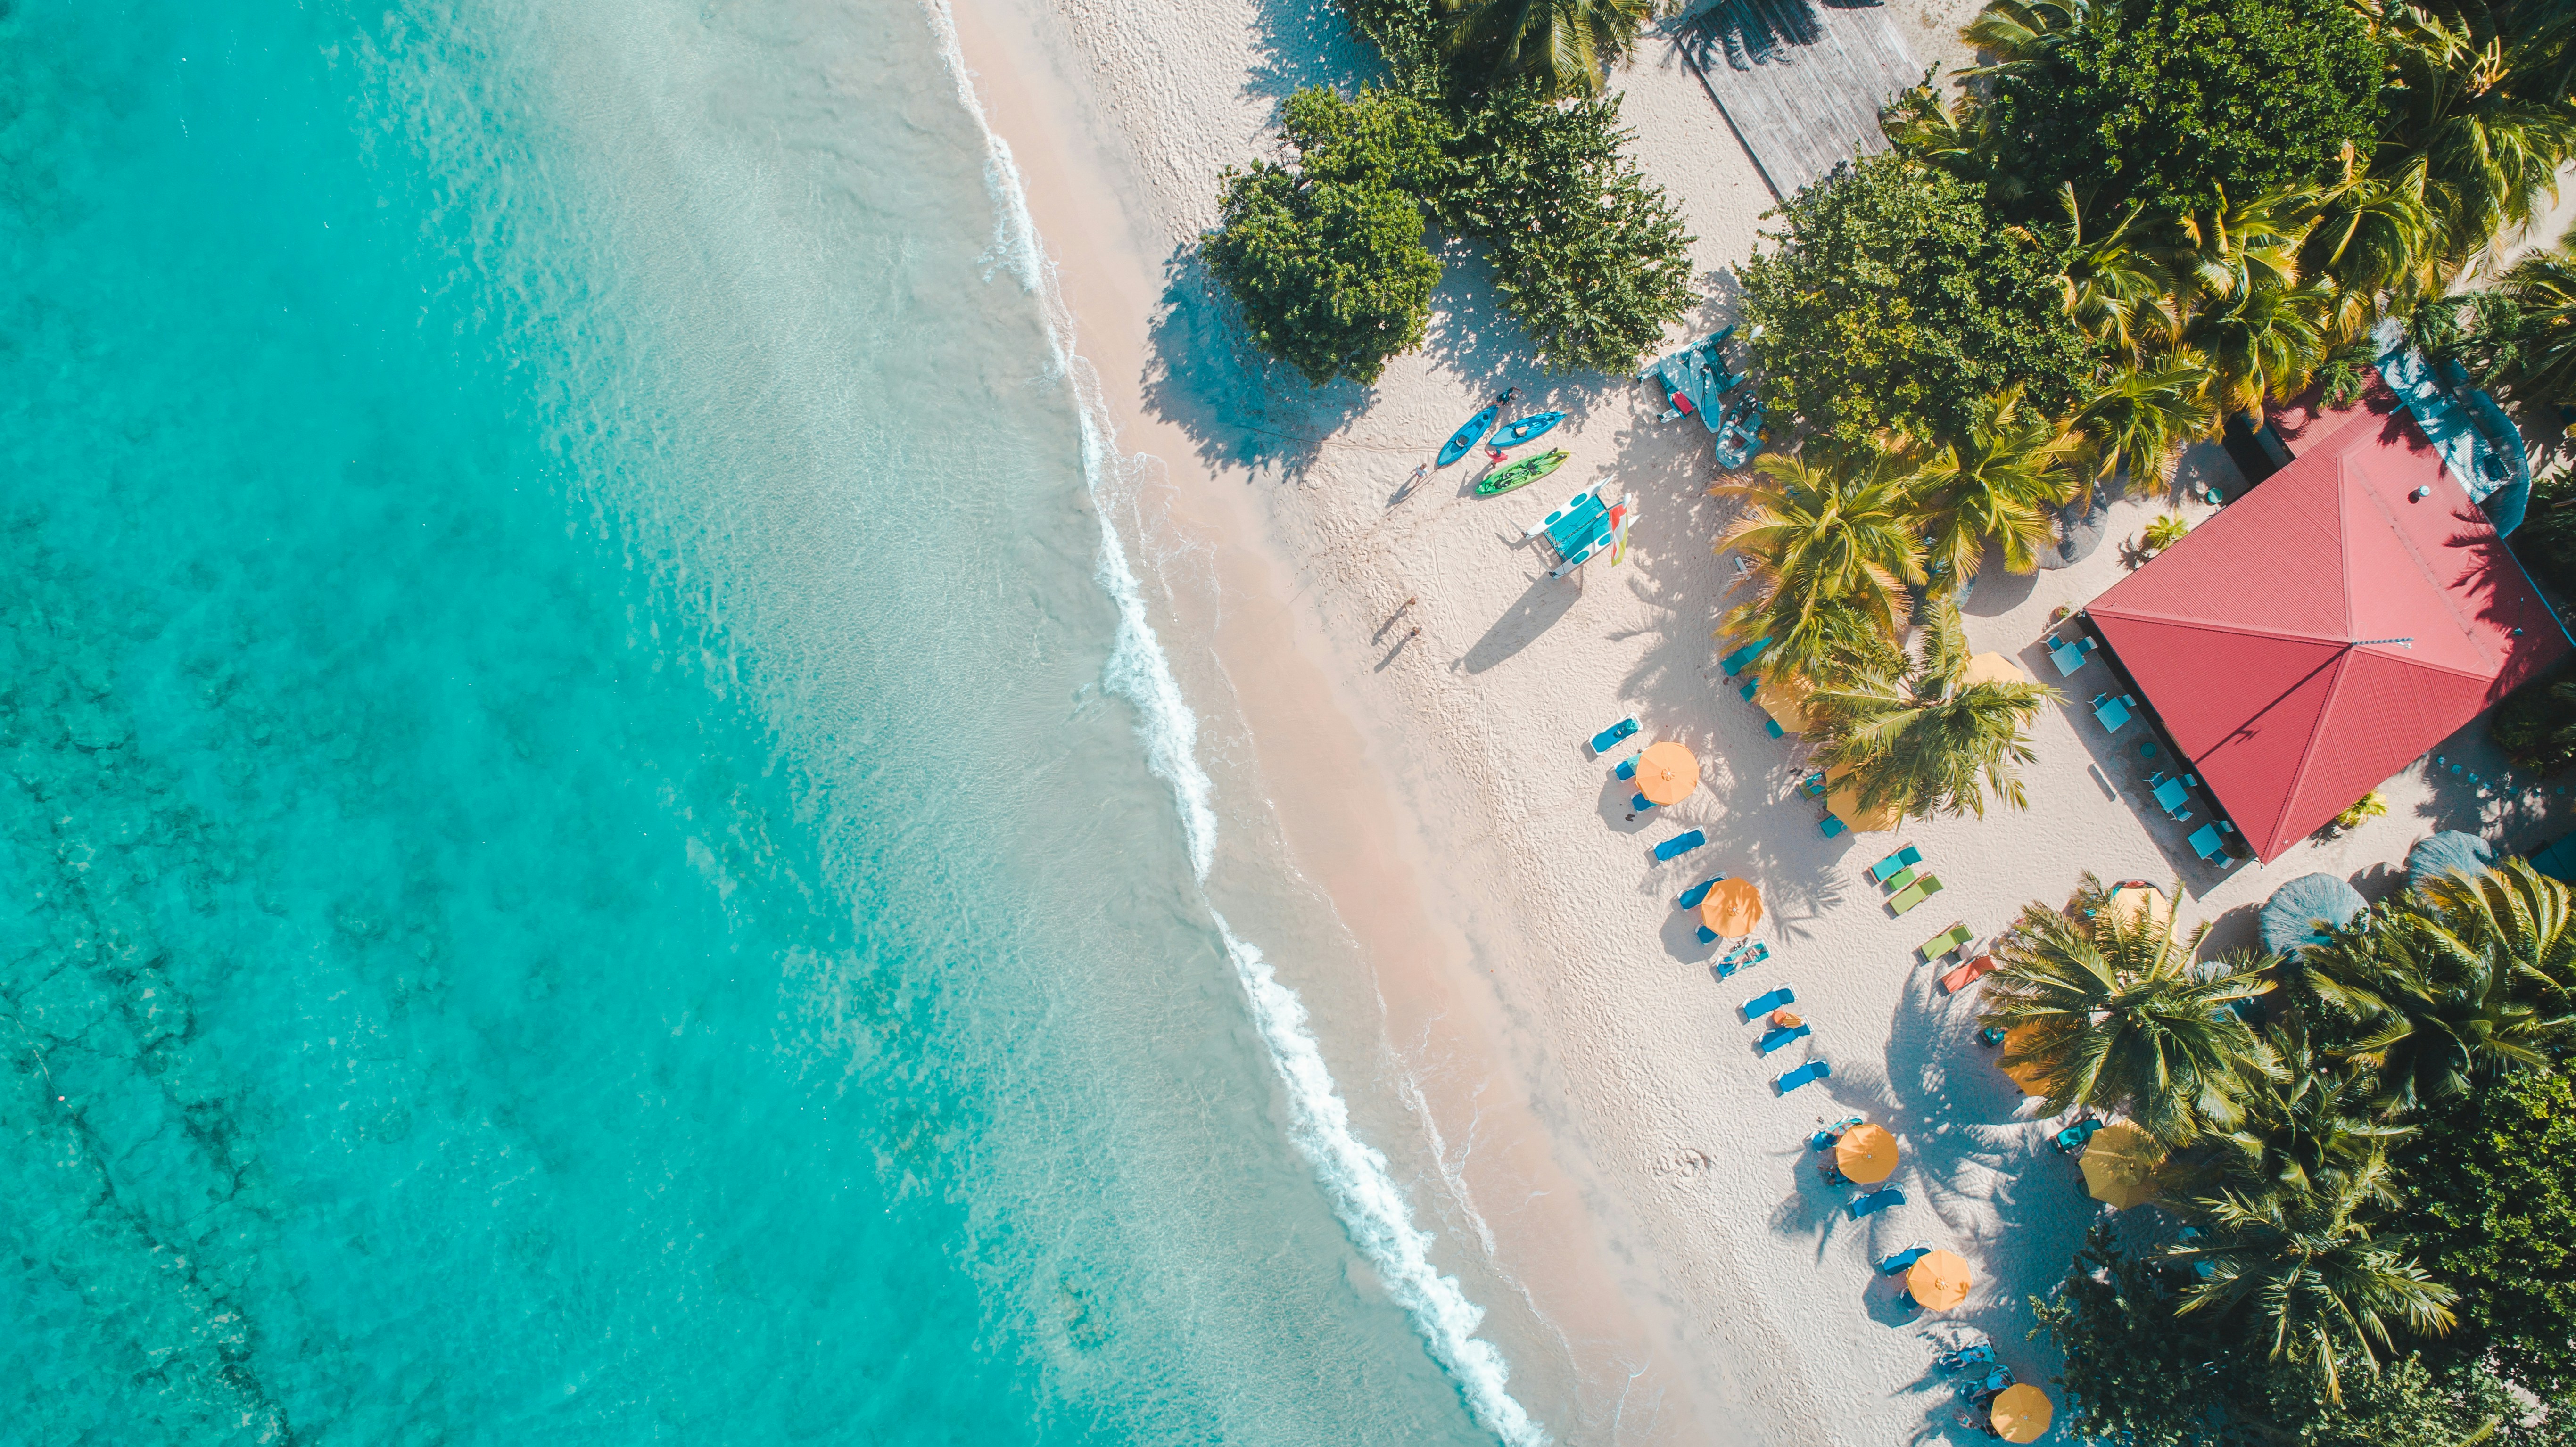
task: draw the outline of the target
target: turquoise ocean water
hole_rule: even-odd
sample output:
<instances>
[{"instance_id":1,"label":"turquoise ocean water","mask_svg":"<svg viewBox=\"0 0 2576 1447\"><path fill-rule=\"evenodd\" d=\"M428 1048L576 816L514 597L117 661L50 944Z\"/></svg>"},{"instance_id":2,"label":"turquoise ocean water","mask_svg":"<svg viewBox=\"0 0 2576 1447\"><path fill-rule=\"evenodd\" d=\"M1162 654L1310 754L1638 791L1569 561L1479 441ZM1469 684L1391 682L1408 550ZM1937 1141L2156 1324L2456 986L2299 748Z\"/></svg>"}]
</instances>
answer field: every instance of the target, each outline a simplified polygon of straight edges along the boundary
<instances>
[{"instance_id":1,"label":"turquoise ocean water","mask_svg":"<svg viewBox=\"0 0 2576 1447\"><path fill-rule=\"evenodd\" d=\"M997 152L947 64L941 15L902 0L457 0L448 4L0 1L0 1203L0 1441L35 1443L1425 1443L1539 1440L1395 1170L1353 1128L1299 1008L1208 883L1226 825L1102 488L1106 474Z\"/></svg>"}]
</instances>

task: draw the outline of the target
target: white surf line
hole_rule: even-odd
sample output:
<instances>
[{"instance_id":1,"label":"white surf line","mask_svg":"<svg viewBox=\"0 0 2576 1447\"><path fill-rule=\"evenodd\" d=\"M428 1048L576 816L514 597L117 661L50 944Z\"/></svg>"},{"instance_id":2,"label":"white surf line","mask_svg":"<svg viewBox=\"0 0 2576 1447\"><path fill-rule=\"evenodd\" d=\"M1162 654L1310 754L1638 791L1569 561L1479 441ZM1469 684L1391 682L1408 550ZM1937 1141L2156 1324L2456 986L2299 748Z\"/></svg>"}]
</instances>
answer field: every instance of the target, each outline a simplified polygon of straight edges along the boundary
<instances>
[{"instance_id":1,"label":"white surf line","mask_svg":"<svg viewBox=\"0 0 2576 1447\"><path fill-rule=\"evenodd\" d=\"M1550 1436L1507 1391L1509 1368L1498 1348L1474 1335L1485 1314L1430 1258L1434 1235L1412 1225L1408 1203L1383 1154L1359 1139L1296 993L1281 983L1258 949L1236 936L1211 904L1210 914L1251 1006L1252 1017L1287 1091L1292 1142L1313 1166L1350 1238L1412 1320L1434 1358L1449 1373L1476 1421L1510 1447L1546 1447ZM986 138L986 183L1000 213L995 244L1001 260L1042 305L1055 367L1075 391L1085 474L1104 539L1097 577L1118 608L1119 622L1104 682L1137 706L1150 768L1173 789L1195 878L1204 886L1211 869L1217 828L1212 782L1195 756L1198 724L1147 616L1141 587L1127 557L1103 489L1120 474L1097 376L1072 348L1072 325L1027 206L1021 179L1008 146L994 131L974 89L947 0L924 0L961 101Z\"/></svg>"}]
</instances>

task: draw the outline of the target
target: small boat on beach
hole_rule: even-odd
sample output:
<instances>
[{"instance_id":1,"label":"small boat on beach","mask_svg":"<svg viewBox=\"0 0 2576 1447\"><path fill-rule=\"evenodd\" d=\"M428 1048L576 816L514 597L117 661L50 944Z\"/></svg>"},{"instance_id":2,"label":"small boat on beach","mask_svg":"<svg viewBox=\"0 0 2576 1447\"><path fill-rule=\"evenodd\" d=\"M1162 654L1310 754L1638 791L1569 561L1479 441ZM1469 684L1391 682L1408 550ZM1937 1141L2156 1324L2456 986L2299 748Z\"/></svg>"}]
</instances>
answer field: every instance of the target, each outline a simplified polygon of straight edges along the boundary
<instances>
[{"instance_id":1,"label":"small boat on beach","mask_svg":"<svg viewBox=\"0 0 2576 1447\"><path fill-rule=\"evenodd\" d=\"M1476 484L1475 491L1478 496L1491 496L1510 491L1551 473L1564 463L1570 455L1566 450L1559 448L1528 458L1497 471Z\"/></svg>"},{"instance_id":2,"label":"small boat on beach","mask_svg":"<svg viewBox=\"0 0 2576 1447\"><path fill-rule=\"evenodd\" d=\"M1765 410L1759 398L1748 394L1745 400L1729 408L1715 444L1715 455L1722 469L1733 470L1744 466L1762 447Z\"/></svg>"},{"instance_id":3,"label":"small boat on beach","mask_svg":"<svg viewBox=\"0 0 2576 1447\"><path fill-rule=\"evenodd\" d=\"M1446 467L1456 462L1475 446L1494 425L1505 402L1511 394L1507 392L1487 405L1458 429L1440 451L1435 466Z\"/></svg>"},{"instance_id":4,"label":"small boat on beach","mask_svg":"<svg viewBox=\"0 0 2576 1447\"><path fill-rule=\"evenodd\" d=\"M1567 414L1562 411L1550 411L1525 415L1505 424L1494 433L1492 445L1505 448L1514 447L1530 441L1554 428Z\"/></svg>"}]
</instances>

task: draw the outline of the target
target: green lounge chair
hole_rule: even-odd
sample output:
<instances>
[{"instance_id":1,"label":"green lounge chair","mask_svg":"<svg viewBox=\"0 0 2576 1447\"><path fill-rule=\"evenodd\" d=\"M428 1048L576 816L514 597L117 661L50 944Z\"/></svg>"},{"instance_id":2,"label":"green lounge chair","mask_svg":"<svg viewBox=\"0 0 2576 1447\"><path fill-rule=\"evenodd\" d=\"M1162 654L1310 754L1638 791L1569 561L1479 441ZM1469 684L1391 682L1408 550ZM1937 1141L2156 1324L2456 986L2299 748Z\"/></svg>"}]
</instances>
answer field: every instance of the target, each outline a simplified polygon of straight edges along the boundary
<instances>
[{"instance_id":1,"label":"green lounge chair","mask_svg":"<svg viewBox=\"0 0 2576 1447\"><path fill-rule=\"evenodd\" d=\"M1917 879L1919 865L1905 865L1896 874L1881 882L1885 887L1897 891L1903 891Z\"/></svg>"},{"instance_id":2,"label":"green lounge chair","mask_svg":"<svg viewBox=\"0 0 2576 1447\"><path fill-rule=\"evenodd\" d=\"M1942 890L1943 886L1936 876L1925 874L1894 894L1888 901L1894 915L1900 916Z\"/></svg>"},{"instance_id":3,"label":"green lounge chair","mask_svg":"<svg viewBox=\"0 0 2576 1447\"><path fill-rule=\"evenodd\" d=\"M1964 947L1974 937L1963 923L1955 923L1950 928L1928 940L1919 947L1919 952L1924 961L1928 963L1942 959Z\"/></svg>"}]
</instances>

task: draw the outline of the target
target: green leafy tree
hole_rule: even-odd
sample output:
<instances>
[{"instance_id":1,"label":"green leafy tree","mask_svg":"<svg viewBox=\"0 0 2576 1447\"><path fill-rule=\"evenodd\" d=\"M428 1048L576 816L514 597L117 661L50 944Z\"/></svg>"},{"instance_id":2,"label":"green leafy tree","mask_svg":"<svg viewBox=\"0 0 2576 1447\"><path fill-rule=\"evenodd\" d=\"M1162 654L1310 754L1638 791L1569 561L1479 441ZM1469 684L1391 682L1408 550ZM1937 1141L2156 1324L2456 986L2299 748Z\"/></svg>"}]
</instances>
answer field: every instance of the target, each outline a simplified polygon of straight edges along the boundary
<instances>
[{"instance_id":1,"label":"green leafy tree","mask_svg":"<svg viewBox=\"0 0 2576 1447\"><path fill-rule=\"evenodd\" d=\"M2452 275L2507 228L2526 225L2555 191L2557 169L2576 153L2576 107L2570 107L2566 83L2569 19L2564 6L2469 6L2449 16L2411 5L2392 7L2383 31L2391 73L2383 135L2372 167L2379 175L2419 187L2442 232L2442 272Z\"/></svg>"},{"instance_id":2,"label":"green leafy tree","mask_svg":"<svg viewBox=\"0 0 2576 1447\"><path fill-rule=\"evenodd\" d=\"M2027 734L2037 710L2057 692L2028 680L1967 680L1970 655L1955 604L1945 597L1929 609L1918 661L1894 654L1899 666L1868 663L1832 670L1844 676L1806 699L1810 738L1818 741L1817 767L1850 770L1863 810L1891 804L1907 817L1984 815L1989 793L2015 809L2028 807L2016 766L2034 761Z\"/></svg>"},{"instance_id":3,"label":"green leafy tree","mask_svg":"<svg viewBox=\"0 0 2576 1447\"><path fill-rule=\"evenodd\" d=\"M2394 1184L2386 1157L2374 1154L2357 1169L2331 1180L2316 1192L2274 1191L2255 1197L2228 1192L2192 1203L2211 1223L2203 1236L2168 1247L2165 1258L2193 1268L2201 1277L2187 1289L2178 1313L2242 1317L2273 1360L2312 1365L2322 1377L2329 1401L2341 1401L2342 1372L2351 1364L2376 1373L2379 1352L2394 1350L2393 1325L2418 1335L2437 1335L2450 1329L2455 1291L2435 1280L2410 1254L2403 1235L2374 1234L2369 1218L2394 1200Z\"/></svg>"},{"instance_id":4,"label":"green leafy tree","mask_svg":"<svg viewBox=\"0 0 2576 1447\"><path fill-rule=\"evenodd\" d=\"M2089 917L2033 902L1993 950L1999 967L1985 981L1984 1024L2021 1033L2005 1050L2004 1064L2033 1064L2048 1087L2043 1112L2057 1115L2080 1105L2104 1112L2121 1111L2169 1145L2185 1144L2207 1130L2235 1127L2252 1077L2279 1072L2269 1046L2228 1006L2273 990L2263 972L2272 962L2239 954L2194 966L2191 943L2176 940L2170 918L2098 908ZM2087 873L2078 899L2101 896L2099 881Z\"/></svg>"},{"instance_id":5,"label":"green leafy tree","mask_svg":"<svg viewBox=\"0 0 2576 1447\"><path fill-rule=\"evenodd\" d=\"M2119 369L2082 399L2073 419L2073 428L2084 439L2091 480L2096 486L2120 470L2154 488L2170 480L2176 456L2184 446L2211 434L2216 429L2216 406L2209 399L2213 381L2207 369L2191 359L2167 360L2153 365Z\"/></svg>"},{"instance_id":6,"label":"green leafy tree","mask_svg":"<svg viewBox=\"0 0 2576 1447\"><path fill-rule=\"evenodd\" d=\"M2417 1110L2463 1092L2479 1079L2509 1068L2548 1068L2576 1034L2576 935L2567 887L2514 858L2473 876L2442 877L2426 883L2421 904L2400 901L2376 907L2350 926L2334 929L2327 944L2304 950L2291 967L2326 1013L2318 1032L2341 1037L2328 1053L2370 1069L2383 1109Z\"/></svg>"},{"instance_id":7,"label":"green leafy tree","mask_svg":"<svg viewBox=\"0 0 2576 1447\"><path fill-rule=\"evenodd\" d=\"M1915 491L1928 510L1927 567L1936 586L1953 591L1973 577L1989 544L1998 547L2008 572L2035 572L2042 551L2056 543L2054 508L2070 500L2082 485L2072 464L2082 448L2082 440L2027 403L2019 388L1982 400L1966 433L1936 450L1917 473Z\"/></svg>"},{"instance_id":8,"label":"green leafy tree","mask_svg":"<svg viewBox=\"0 0 2576 1447\"><path fill-rule=\"evenodd\" d=\"M2034 198L2070 181L2099 205L2136 199L2159 211L2208 206L2222 185L2243 194L2324 182L2348 144L2368 155L2378 129L2377 93L2386 62L2366 20L2344 0L2107 0L2067 13L2067 24L2044 30L1994 68L1989 116L2003 167L2019 175Z\"/></svg>"},{"instance_id":9,"label":"green leafy tree","mask_svg":"<svg viewBox=\"0 0 2576 1447\"><path fill-rule=\"evenodd\" d=\"M1219 227L1202 238L1204 260L1239 302L1256 346L1296 367L1312 386L1345 377L1364 383L1376 380L1388 359L1419 346L1442 267L1423 244L1427 223L1420 191L1439 185L1445 174L1444 129L1433 113L1401 95L1365 90L1352 100L1320 86L1299 91L1286 103L1283 138L1300 152L1295 168L1262 161L1248 171L1227 171Z\"/></svg>"},{"instance_id":10,"label":"green leafy tree","mask_svg":"<svg viewBox=\"0 0 2576 1447\"><path fill-rule=\"evenodd\" d=\"M2553 772L2576 763L2576 673L2562 669L2526 684L2511 694L2490 719L2490 733L2515 767ZM2573 537L2563 544L2554 538L2551 546L2564 548L2576 543ZM2559 520L2553 515L2543 514L2553 523Z\"/></svg>"},{"instance_id":11,"label":"green leafy tree","mask_svg":"<svg viewBox=\"0 0 2576 1447\"><path fill-rule=\"evenodd\" d=\"M1910 489L1915 459L1906 453L1812 444L1796 454L1768 452L1757 458L1752 480L1713 486L1712 495L1743 499L1749 506L1717 543L1718 552L1736 551L1745 561L1752 595L1726 615L1721 631L1744 640L1768 638L1764 669L1824 682L1855 657L1892 654L1911 611L1906 588L1926 581Z\"/></svg>"},{"instance_id":12,"label":"green leafy tree","mask_svg":"<svg viewBox=\"0 0 2576 1447\"><path fill-rule=\"evenodd\" d=\"M2506 539L2513 552L2537 577L2555 587L2562 595L2576 594L2576 469L2562 467L2535 478L2524 524ZM2526 747L2535 761L2549 757L2548 749L2556 747L2537 737ZM2526 683L2516 696L2542 686ZM2507 744L2508 752L2515 752L2515 746ZM2515 707L2509 698L2506 708Z\"/></svg>"},{"instance_id":13,"label":"green leafy tree","mask_svg":"<svg viewBox=\"0 0 2576 1447\"><path fill-rule=\"evenodd\" d=\"M2479 370L2492 379L2497 388L2517 403L2537 410L2576 403L2576 249L2563 241L2557 248L2523 257L2499 280L2497 289L2515 304L2514 327L2503 355L2485 359Z\"/></svg>"},{"instance_id":14,"label":"green leafy tree","mask_svg":"<svg viewBox=\"0 0 2576 1447\"><path fill-rule=\"evenodd\" d=\"M2219 1167L2234 1190L2257 1200L2281 1192L2304 1194L2335 1191L2373 1161L2415 1134L2414 1126L2387 1120L2371 1112L2365 1084L2312 1047L2303 1027L2291 1023L2272 1028L2267 1039L2282 1069L2276 1074L2249 1074L2237 1125L2211 1138L2220 1149Z\"/></svg>"},{"instance_id":15,"label":"green leafy tree","mask_svg":"<svg viewBox=\"0 0 2576 1447\"><path fill-rule=\"evenodd\" d=\"M2576 1159L2576 1088L2563 1073L2528 1071L2497 1078L2432 1116L2417 1143L2402 1156L2409 1214L2434 1275L2458 1291L2463 1328L2453 1354L2473 1360L2491 1355L2503 1375L2545 1400L2576 1399L2576 1188L2568 1169Z\"/></svg>"},{"instance_id":16,"label":"green leafy tree","mask_svg":"<svg viewBox=\"0 0 2576 1447\"><path fill-rule=\"evenodd\" d=\"M1461 70L1481 85L1529 79L1549 98L1598 95L1609 67L1625 55L1651 12L1647 0L1437 0L1447 24L1443 46Z\"/></svg>"},{"instance_id":17,"label":"green leafy tree","mask_svg":"<svg viewBox=\"0 0 2576 1447\"><path fill-rule=\"evenodd\" d=\"M1981 188L1904 154L1886 153L1862 159L1801 192L1782 209L1777 245L1740 265L1745 318L1760 327L1751 344L1765 369L1766 398L1776 416L1798 416L1849 444L1889 431L1935 442L1966 437L1985 398L2019 384L2031 406L2053 415L2065 412L2094 371L2090 344L2065 309L2060 256L2031 231L1998 225L1983 207Z\"/></svg>"}]
</instances>

